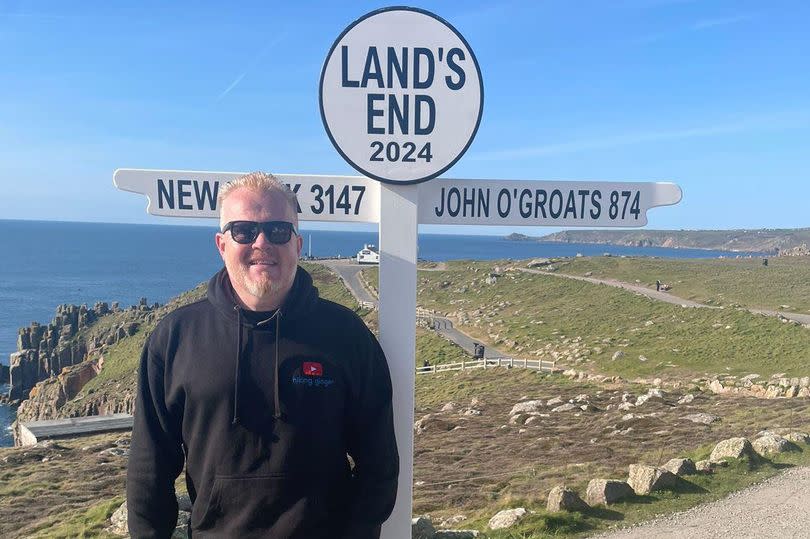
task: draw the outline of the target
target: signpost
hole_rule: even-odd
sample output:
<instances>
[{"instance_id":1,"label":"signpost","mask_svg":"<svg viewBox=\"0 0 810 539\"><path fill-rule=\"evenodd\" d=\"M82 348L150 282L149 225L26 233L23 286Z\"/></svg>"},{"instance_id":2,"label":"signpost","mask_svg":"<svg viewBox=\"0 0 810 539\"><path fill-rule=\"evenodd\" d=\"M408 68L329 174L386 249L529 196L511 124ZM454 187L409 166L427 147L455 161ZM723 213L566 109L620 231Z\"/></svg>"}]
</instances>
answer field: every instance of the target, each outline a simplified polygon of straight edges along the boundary
<instances>
[{"instance_id":1,"label":"signpost","mask_svg":"<svg viewBox=\"0 0 810 539\"><path fill-rule=\"evenodd\" d=\"M299 196L299 221L363 222L379 224L380 249L379 298L380 341L388 359L394 390L395 427L400 458L399 488L395 510L382 529L384 539L403 539L411 537L415 360L416 259L418 224L610 227L639 227L647 224L646 211L653 207L675 204L681 200L681 189L673 183L595 182L440 179L424 183L446 172L467 151L479 127L483 105L483 83L478 63L468 43L454 27L436 15L420 9L399 7L373 11L354 22L338 37L327 56L320 80L320 105L323 124L337 151L364 176L330 176L275 174ZM114 184L120 189L147 195L150 215L217 218L216 198L219 186L244 174L240 173L120 169L114 172Z\"/></svg>"}]
</instances>

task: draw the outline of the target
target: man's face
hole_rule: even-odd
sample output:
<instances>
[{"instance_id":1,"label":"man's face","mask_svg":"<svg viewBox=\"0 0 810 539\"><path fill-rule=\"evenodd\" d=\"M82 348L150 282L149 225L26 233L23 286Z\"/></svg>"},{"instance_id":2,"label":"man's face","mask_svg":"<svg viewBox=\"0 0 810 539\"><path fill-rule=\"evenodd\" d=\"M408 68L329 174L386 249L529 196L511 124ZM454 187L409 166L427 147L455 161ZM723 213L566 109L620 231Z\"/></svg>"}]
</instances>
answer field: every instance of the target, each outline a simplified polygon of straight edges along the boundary
<instances>
[{"instance_id":1,"label":"man's face","mask_svg":"<svg viewBox=\"0 0 810 539\"><path fill-rule=\"evenodd\" d=\"M279 307L292 286L302 245L301 237L293 234L289 242L282 245L271 243L262 231L252 244L240 244L233 240L231 231L216 234L216 244L225 264L232 286L246 307L253 310L270 310ZM297 226L296 215L281 192L263 192L241 187L230 194L223 203L221 210L221 222L226 223L237 220L262 222L269 221L290 221Z\"/></svg>"}]
</instances>

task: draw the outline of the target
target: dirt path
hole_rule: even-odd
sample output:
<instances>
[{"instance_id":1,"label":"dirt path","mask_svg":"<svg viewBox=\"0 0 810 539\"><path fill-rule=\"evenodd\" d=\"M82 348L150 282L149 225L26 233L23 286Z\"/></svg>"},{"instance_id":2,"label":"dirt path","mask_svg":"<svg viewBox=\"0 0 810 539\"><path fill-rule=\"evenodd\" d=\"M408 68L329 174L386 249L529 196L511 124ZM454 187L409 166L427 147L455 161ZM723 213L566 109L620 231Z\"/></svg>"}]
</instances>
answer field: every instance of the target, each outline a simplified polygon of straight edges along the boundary
<instances>
[{"instance_id":1,"label":"dirt path","mask_svg":"<svg viewBox=\"0 0 810 539\"><path fill-rule=\"evenodd\" d=\"M526 268L515 268L526 273L533 273L589 282L595 284L603 284L620 288L641 294L656 300L688 307L717 309L721 307L707 305L679 297L667 292L656 291L643 286L611 279L601 279L567 274L551 273L546 271ZM775 311L756 308L745 308L748 312L769 316L786 318L804 324L810 324L810 315L780 311Z\"/></svg>"},{"instance_id":2,"label":"dirt path","mask_svg":"<svg viewBox=\"0 0 810 539\"><path fill-rule=\"evenodd\" d=\"M718 501L696 507L684 512L666 516L636 527L612 533L596 536L601 539L644 539L652 537L659 539L728 538L777 538L810 537L810 467L798 467Z\"/></svg>"}]
</instances>

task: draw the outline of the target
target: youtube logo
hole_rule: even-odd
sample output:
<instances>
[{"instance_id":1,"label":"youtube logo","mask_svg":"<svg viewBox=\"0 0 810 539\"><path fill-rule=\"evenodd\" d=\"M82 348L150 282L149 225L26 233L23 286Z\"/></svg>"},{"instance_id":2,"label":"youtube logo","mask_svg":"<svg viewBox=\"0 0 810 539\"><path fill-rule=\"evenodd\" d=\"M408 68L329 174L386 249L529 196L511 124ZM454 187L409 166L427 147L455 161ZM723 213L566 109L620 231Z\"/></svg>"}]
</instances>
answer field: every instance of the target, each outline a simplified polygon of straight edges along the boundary
<instances>
[{"instance_id":1,"label":"youtube logo","mask_svg":"<svg viewBox=\"0 0 810 539\"><path fill-rule=\"evenodd\" d=\"M303 362L302 369L302 373L307 376L323 376L323 368L321 363L315 362Z\"/></svg>"}]
</instances>

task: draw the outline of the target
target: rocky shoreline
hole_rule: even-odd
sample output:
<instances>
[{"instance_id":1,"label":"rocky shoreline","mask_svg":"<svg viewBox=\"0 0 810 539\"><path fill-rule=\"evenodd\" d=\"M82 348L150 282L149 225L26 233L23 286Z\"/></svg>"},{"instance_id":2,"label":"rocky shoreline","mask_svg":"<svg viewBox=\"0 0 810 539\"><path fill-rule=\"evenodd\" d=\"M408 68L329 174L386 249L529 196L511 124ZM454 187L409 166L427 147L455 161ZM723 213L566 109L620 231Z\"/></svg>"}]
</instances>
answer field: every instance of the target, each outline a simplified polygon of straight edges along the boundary
<instances>
[{"instance_id":1,"label":"rocky shoreline","mask_svg":"<svg viewBox=\"0 0 810 539\"><path fill-rule=\"evenodd\" d=\"M122 340L135 334L143 323L153 321L160 304L149 305L145 297L138 304L123 309L116 303L97 302L94 306L64 304L57 307L53 320L48 325L35 322L18 330L17 351L9 355L8 378L9 392L0 396L0 403L17 407L14 426L15 442L18 422L60 418L65 416L64 406L77 396L85 385L99 374L103 367L107 350ZM68 411L67 416L81 416L120 412L131 413L134 406L134 396L125 391L111 399L103 396L98 402L92 400L79 409Z\"/></svg>"}]
</instances>

